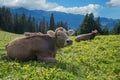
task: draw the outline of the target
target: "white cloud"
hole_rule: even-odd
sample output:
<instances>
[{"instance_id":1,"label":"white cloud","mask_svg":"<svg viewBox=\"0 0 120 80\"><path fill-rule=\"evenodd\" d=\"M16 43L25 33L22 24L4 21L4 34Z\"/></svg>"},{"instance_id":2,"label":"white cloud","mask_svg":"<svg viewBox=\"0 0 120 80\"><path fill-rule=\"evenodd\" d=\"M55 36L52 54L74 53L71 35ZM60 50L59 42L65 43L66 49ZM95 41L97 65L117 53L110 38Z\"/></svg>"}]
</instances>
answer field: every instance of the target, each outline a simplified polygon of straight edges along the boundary
<instances>
[{"instance_id":1,"label":"white cloud","mask_svg":"<svg viewBox=\"0 0 120 80\"><path fill-rule=\"evenodd\" d=\"M0 5L4 5L10 7L22 7L33 10L36 9L37 9L40 10L38 9L48 10L57 6L59 6L55 3L49 3L51 2L47 3L46 0L1 0L3 1L0 0L0 3L3 3L1 4Z\"/></svg>"},{"instance_id":2,"label":"white cloud","mask_svg":"<svg viewBox=\"0 0 120 80\"><path fill-rule=\"evenodd\" d=\"M40 10L40 9L50 11L59 11L69 13L77 14L81 14L85 15L87 13L92 13L97 14L97 10L101 7L99 5L95 4L90 4L86 6L80 7L72 7L66 8L57 4L57 3L46 2L46 0L1 0L3 1L0 0L0 4L1 6L4 5L10 7L22 7L33 10L35 9ZM6 2L3 2L4 1Z\"/></svg>"},{"instance_id":3,"label":"white cloud","mask_svg":"<svg viewBox=\"0 0 120 80\"><path fill-rule=\"evenodd\" d=\"M59 11L69 13L79 14L83 14L84 15L88 13L92 13L97 14L98 7L99 9L100 7L100 6L96 4L89 4L89 5L81 7L76 7L66 8L62 6L59 6L50 10L55 11Z\"/></svg>"},{"instance_id":4,"label":"white cloud","mask_svg":"<svg viewBox=\"0 0 120 80\"><path fill-rule=\"evenodd\" d=\"M106 5L113 6L120 6L120 0L111 0L105 4L108 4Z\"/></svg>"}]
</instances>

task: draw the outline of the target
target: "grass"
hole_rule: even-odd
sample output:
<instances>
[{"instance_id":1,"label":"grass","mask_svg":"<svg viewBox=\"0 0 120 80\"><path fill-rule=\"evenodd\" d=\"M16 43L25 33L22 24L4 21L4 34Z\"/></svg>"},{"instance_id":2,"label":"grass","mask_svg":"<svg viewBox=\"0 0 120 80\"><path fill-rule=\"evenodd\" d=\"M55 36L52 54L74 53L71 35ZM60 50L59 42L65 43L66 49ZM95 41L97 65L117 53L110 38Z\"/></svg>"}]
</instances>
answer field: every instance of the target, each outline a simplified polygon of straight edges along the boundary
<instances>
[{"instance_id":1,"label":"grass","mask_svg":"<svg viewBox=\"0 0 120 80\"><path fill-rule=\"evenodd\" d=\"M72 46L66 47L64 48L60 51L58 51L56 58L59 61L56 63L49 63L51 64L40 63L36 61L23 62L19 62L11 60L7 55L5 50L5 46L8 42L17 37L21 36L23 35L19 35L6 32L0 31L0 80L120 80L120 35L99 36L95 37L95 39L90 41L91 40L85 41L81 41L80 43L74 42ZM70 37L74 40L75 36Z\"/></svg>"}]
</instances>

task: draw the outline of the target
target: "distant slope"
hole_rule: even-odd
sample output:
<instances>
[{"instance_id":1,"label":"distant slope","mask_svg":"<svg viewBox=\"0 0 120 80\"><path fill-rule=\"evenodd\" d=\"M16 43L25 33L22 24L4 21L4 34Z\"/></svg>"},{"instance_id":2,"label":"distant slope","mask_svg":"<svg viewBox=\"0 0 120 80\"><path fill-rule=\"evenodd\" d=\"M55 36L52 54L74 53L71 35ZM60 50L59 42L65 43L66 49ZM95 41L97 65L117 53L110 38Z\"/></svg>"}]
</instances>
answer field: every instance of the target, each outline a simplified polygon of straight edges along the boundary
<instances>
[{"instance_id":1,"label":"distant slope","mask_svg":"<svg viewBox=\"0 0 120 80\"><path fill-rule=\"evenodd\" d=\"M19 14L25 13L28 17L30 15L35 17L35 19L39 21L40 20L41 20L44 16L46 20L49 24L49 21L51 13L55 14L54 15L55 20L56 22L61 21L67 22L69 27L76 30L78 27L82 22L84 18L84 15L78 15L66 13L53 11L49 11L37 10L29 10L22 8L13 9L11 8L12 13L16 13L17 12ZM112 29L115 24L117 20L117 19L102 18L101 17L101 22L102 26L107 24L108 25L110 30Z\"/></svg>"},{"instance_id":2,"label":"distant slope","mask_svg":"<svg viewBox=\"0 0 120 80\"><path fill-rule=\"evenodd\" d=\"M19 36L23 36L18 34L17 34L4 31L0 30L0 40L4 40L2 39L6 40L10 40L15 38ZM9 36L8 37L8 35L9 35Z\"/></svg>"},{"instance_id":3,"label":"distant slope","mask_svg":"<svg viewBox=\"0 0 120 80\"><path fill-rule=\"evenodd\" d=\"M3 50L5 50L5 47L9 42L17 37L24 36L22 35L16 34L8 32L2 31L0 29L0 51Z\"/></svg>"}]
</instances>

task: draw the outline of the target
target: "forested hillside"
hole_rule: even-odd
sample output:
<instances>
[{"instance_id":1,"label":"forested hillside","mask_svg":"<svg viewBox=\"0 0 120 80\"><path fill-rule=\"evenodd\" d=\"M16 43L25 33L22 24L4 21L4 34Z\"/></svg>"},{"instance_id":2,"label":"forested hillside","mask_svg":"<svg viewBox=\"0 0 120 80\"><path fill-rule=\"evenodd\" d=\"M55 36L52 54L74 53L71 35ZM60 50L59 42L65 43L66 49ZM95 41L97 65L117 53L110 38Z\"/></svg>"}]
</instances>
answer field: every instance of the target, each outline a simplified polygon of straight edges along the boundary
<instances>
[{"instance_id":1,"label":"forested hillside","mask_svg":"<svg viewBox=\"0 0 120 80\"><path fill-rule=\"evenodd\" d=\"M58 16L58 13L54 13L53 15L52 11L48 18L46 20L46 16L42 16L41 20L37 20L34 16L30 14L31 15L25 14L28 13L23 11L23 14L22 12L18 13L19 11L15 13L11 12L12 11L8 8L2 7L0 7L0 29L6 31L19 34L23 34L25 32L39 32L46 33L48 29L49 30L54 30L58 27L62 26L63 27L66 29L74 29L76 33L75 35L77 35L90 32L95 29L97 29L98 30L100 34L104 35L113 34L119 34L120 32L120 20L117 20L113 21L115 24L112 28L111 30L109 26L106 22L107 21L100 17L96 18L95 18L93 13L87 14L85 16L82 22L80 18L80 21L83 23L79 23L75 20L77 22L70 22L73 23L78 23L79 25L74 28L70 26L69 25L69 20L65 22L64 20L62 21L63 20L56 21L56 15L60 20L60 18ZM101 21L102 19L104 22L104 27ZM36 16L38 17L41 17L42 13L41 14L39 13L40 15ZM73 17L75 15L69 15L71 16L67 16L69 17ZM38 12L37 10L36 13ZM62 16L63 17L64 19L64 16Z\"/></svg>"}]
</instances>

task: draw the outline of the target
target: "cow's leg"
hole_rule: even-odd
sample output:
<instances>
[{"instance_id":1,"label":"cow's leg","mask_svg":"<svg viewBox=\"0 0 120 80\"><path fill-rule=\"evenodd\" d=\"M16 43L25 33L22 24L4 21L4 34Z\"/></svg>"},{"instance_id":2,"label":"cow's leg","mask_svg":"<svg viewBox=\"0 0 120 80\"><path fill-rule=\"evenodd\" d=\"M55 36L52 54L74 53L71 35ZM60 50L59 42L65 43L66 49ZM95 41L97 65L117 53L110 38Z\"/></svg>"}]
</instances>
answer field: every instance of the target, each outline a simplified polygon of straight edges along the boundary
<instances>
[{"instance_id":1,"label":"cow's leg","mask_svg":"<svg viewBox=\"0 0 120 80\"><path fill-rule=\"evenodd\" d=\"M75 39L76 42L80 42L80 39Z\"/></svg>"},{"instance_id":2,"label":"cow's leg","mask_svg":"<svg viewBox=\"0 0 120 80\"><path fill-rule=\"evenodd\" d=\"M47 57L37 56L37 61L40 62L51 63L55 63L56 61L56 59L52 57Z\"/></svg>"},{"instance_id":3,"label":"cow's leg","mask_svg":"<svg viewBox=\"0 0 120 80\"><path fill-rule=\"evenodd\" d=\"M58 61L54 58L50 57L46 58L45 59L45 63L56 63Z\"/></svg>"}]
</instances>

